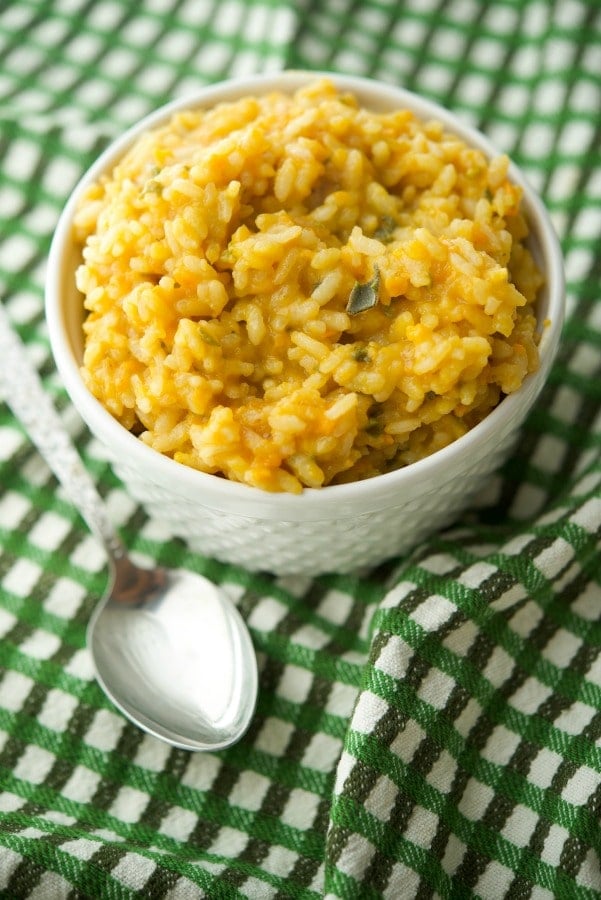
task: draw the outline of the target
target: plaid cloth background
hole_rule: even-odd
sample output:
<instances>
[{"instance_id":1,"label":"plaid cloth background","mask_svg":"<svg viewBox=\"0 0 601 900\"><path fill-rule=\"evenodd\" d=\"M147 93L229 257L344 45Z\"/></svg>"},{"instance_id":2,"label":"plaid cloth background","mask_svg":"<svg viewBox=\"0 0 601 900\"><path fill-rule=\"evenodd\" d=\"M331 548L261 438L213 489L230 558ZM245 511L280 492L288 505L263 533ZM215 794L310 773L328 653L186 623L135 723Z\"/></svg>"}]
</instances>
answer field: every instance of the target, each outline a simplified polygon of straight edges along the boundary
<instances>
[{"instance_id":1,"label":"plaid cloth background","mask_svg":"<svg viewBox=\"0 0 601 900\"><path fill-rule=\"evenodd\" d=\"M0 896L10 898L318 898L592 898L601 896L601 424L601 299L599 286L601 217L601 5L595 0L211 0L3 0L0 7L0 287L2 298L131 549L203 572L230 589L252 630L261 670L259 709L242 743L217 754L188 754L145 736L117 713L95 684L84 643L84 626L105 582L104 557L5 405L0 404ZM78 176L113 136L155 106L219 78L286 67L322 68L373 76L420 91L479 127L525 169L553 215L565 254L570 306L562 350L545 393L522 433L521 443L480 506L406 558L363 576L289 580L253 575L189 553L130 501L70 407L49 355L42 308L45 258L57 216Z\"/></svg>"}]
</instances>

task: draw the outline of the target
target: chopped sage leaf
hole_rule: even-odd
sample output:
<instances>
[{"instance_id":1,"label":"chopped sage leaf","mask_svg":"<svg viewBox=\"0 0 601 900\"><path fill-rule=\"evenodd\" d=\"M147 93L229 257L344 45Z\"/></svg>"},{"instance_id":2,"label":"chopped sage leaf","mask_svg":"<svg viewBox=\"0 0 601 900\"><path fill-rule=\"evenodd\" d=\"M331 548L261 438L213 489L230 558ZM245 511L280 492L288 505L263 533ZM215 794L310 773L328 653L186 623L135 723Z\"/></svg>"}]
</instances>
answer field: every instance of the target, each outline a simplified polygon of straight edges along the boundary
<instances>
[{"instance_id":1,"label":"chopped sage leaf","mask_svg":"<svg viewBox=\"0 0 601 900\"><path fill-rule=\"evenodd\" d=\"M205 328L199 327L199 334L202 340L206 343L212 346L219 346L219 341L214 338Z\"/></svg>"},{"instance_id":2,"label":"chopped sage leaf","mask_svg":"<svg viewBox=\"0 0 601 900\"><path fill-rule=\"evenodd\" d=\"M378 303L379 277L379 270L377 266L374 266L374 274L371 280L365 283L356 283L350 294L346 309L349 315L355 315L374 307Z\"/></svg>"},{"instance_id":3,"label":"chopped sage leaf","mask_svg":"<svg viewBox=\"0 0 601 900\"><path fill-rule=\"evenodd\" d=\"M373 234L374 239L380 240L381 242L385 243L391 239L397 224L394 218L385 214L381 220L379 226Z\"/></svg>"},{"instance_id":4,"label":"chopped sage leaf","mask_svg":"<svg viewBox=\"0 0 601 900\"><path fill-rule=\"evenodd\" d=\"M367 349L363 347L361 347L354 350L352 355L354 360L358 362L368 362L370 358Z\"/></svg>"},{"instance_id":5,"label":"chopped sage leaf","mask_svg":"<svg viewBox=\"0 0 601 900\"><path fill-rule=\"evenodd\" d=\"M163 185L155 179L151 179L151 180L147 182L144 191L145 194L150 193L161 194L163 189Z\"/></svg>"}]
</instances>

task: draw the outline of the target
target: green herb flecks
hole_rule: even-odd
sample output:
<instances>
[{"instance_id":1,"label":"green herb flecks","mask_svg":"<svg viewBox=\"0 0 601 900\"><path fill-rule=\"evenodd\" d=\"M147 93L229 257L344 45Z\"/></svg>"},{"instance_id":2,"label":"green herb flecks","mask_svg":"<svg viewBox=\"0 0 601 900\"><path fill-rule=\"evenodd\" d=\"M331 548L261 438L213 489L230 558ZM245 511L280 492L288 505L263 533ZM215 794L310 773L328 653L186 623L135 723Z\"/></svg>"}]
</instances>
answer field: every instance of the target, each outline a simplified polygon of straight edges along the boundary
<instances>
[{"instance_id":1,"label":"green herb flecks","mask_svg":"<svg viewBox=\"0 0 601 900\"><path fill-rule=\"evenodd\" d=\"M357 282L351 291L347 305L346 310L350 315L354 315L372 308L378 303L380 278L378 266L374 266L374 275L370 281L363 283Z\"/></svg>"},{"instance_id":2,"label":"green herb flecks","mask_svg":"<svg viewBox=\"0 0 601 900\"><path fill-rule=\"evenodd\" d=\"M213 346L220 346L218 339L217 341L210 332L201 326L199 326L199 334L202 340L207 344Z\"/></svg>"},{"instance_id":3,"label":"green herb flecks","mask_svg":"<svg viewBox=\"0 0 601 900\"><path fill-rule=\"evenodd\" d=\"M384 431L384 423L383 419L384 411L382 404L378 403L374 403L370 409L368 415L368 422L365 428L365 432L371 436L374 437L381 435Z\"/></svg>"},{"instance_id":4,"label":"green herb flecks","mask_svg":"<svg viewBox=\"0 0 601 900\"><path fill-rule=\"evenodd\" d=\"M147 182L143 191L144 194L162 194L163 186L160 182L155 179L152 179Z\"/></svg>"},{"instance_id":5,"label":"green herb flecks","mask_svg":"<svg viewBox=\"0 0 601 900\"><path fill-rule=\"evenodd\" d=\"M379 240L383 243L390 241L392 237L397 224L394 218L385 214L380 221L380 223L373 235L373 238Z\"/></svg>"},{"instance_id":6,"label":"green herb flecks","mask_svg":"<svg viewBox=\"0 0 601 900\"><path fill-rule=\"evenodd\" d=\"M384 426L381 422L376 420L370 421L365 429L366 433L373 437L376 437L382 434L384 430Z\"/></svg>"},{"instance_id":7,"label":"green herb flecks","mask_svg":"<svg viewBox=\"0 0 601 900\"><path fill-rule=\"evenodd\" d=\"M359 347L354 350L352 355L354 360L361 363L370 361L370 357L368 351L365 347Z\"/></svg>"}]
</instances>

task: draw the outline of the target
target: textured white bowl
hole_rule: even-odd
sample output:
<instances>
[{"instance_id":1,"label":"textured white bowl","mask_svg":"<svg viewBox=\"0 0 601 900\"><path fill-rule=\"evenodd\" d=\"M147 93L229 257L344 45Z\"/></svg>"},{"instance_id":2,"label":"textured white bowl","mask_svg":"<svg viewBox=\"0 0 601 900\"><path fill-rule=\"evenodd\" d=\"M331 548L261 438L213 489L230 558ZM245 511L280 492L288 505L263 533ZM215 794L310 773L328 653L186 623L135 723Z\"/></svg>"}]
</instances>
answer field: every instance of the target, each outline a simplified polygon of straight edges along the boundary
<instances>
[{"instance_id":1,"label":"textured white bowl","mask_svg":"<svg viewBox=\"0 0 601 900\"><path fill-rule=\"evenodd\" d=\"M225 82L199 90L197 94L164 106L135 125L102 154L75 189L60 218L50 251L46 295L46 312L52 350L63 382L78 412L104 446L116 472L132 496L194 550L254 570L266 570L277 574L343 572L378 563L411 547L427 535L452 521L487 481L508 454L523 421L544 384L557 349L564 314L565 292L561 251L545 209L519 171L512 166L511 177L523 187L525 207L532 234L530 244L547 280L539 304L541 368L527 378L520 390L509 396L480 424L451 445L406 468L360 482L306 490L300 495L272 494L185 467L149 448L120 425L85 388L79 369L82 358L82 300L73 283L78 258L71 227L74 211L84 188L112 166L142 131L162 123L178 108L202 107L274 89L292 91L320 74L326 74L343 89L352 91L363 105L373 109L409 108L422 118L436 118L464 140L492 156L498 153L483 136L460 122L446 110L405 90L366 79L314 72L288 72Z\"/></svg>"}]
</instances>

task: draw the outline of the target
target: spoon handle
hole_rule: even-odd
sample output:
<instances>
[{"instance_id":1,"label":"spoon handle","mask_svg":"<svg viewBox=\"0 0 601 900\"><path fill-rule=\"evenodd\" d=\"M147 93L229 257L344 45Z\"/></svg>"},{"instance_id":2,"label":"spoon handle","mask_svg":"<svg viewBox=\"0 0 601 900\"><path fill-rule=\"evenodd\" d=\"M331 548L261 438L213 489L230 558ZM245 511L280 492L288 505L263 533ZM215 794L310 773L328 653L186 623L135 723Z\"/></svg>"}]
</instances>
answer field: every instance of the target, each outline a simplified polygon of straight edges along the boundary
<instances>
[{"instance_id":1,"label":"spoon handle","mask_svg":"<svg viewBox=\"0 0 601 900\"><path fill-rule=\"evenodd\" d=\"M102 543L113 562L126 556L125 548L105 512L105 508L92 479L85 467L35 369L24 346L13 329L3 305L0 301L0 394L24 427L40 453L93 533Z\"/></svg>"}]
</instances>

